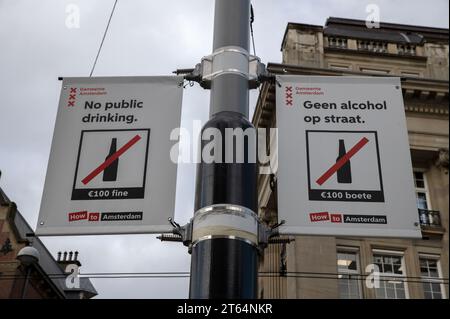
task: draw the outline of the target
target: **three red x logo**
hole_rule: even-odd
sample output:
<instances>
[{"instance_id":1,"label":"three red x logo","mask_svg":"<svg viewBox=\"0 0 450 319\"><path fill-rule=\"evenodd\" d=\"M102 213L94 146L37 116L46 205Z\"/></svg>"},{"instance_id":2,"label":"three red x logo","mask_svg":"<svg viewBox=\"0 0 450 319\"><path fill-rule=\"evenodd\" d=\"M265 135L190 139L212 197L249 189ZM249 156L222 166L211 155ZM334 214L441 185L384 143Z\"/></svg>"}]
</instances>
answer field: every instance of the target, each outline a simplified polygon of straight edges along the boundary
<instances>
[{"instance_id":1,"label":"three red x logo","mask_svg":"<svg viewBox=\"0 0 450 319\"><path fill-rule=\"evenodd\" d=\"M286 106L293 106L293 93L292 86L287 86L285 89L285 100Z\"/></svg>"},{"instance_id":2,"label":"three red x logo","mask_svg":"<svg viewBox=\"0 0 450 319\"><path fill-rule=\"evenodd\" d=\"M74 104L76 99L77 88L70 88L70 92L67 106L69 107L73 107L76 105Z\"/></svg>"}]
</instances>

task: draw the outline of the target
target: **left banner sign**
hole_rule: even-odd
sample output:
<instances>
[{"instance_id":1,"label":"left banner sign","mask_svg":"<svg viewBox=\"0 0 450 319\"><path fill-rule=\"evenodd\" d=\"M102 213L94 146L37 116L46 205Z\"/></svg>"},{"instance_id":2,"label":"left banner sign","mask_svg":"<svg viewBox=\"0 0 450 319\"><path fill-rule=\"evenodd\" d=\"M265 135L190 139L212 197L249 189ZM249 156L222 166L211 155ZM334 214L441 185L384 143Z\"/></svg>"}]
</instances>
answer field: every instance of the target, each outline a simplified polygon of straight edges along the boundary
<instances>
[{"instance_id":1,"label":"left banner sign","mask_svg":"<svg viewBox=\"0 0 450 319\"><path fill-rule=\"evenodd\" d=\"M152 233L170 232L172 228L168 223L168 217L173 217L175 206L177 166L170 158L170 151L175 142L170 140L170 132L180 126L182 97L182 77L98 77L96 78L64 78L60 98L44 189L36 232L37 235L78 235Z\"/></svg>"}]
</instances>

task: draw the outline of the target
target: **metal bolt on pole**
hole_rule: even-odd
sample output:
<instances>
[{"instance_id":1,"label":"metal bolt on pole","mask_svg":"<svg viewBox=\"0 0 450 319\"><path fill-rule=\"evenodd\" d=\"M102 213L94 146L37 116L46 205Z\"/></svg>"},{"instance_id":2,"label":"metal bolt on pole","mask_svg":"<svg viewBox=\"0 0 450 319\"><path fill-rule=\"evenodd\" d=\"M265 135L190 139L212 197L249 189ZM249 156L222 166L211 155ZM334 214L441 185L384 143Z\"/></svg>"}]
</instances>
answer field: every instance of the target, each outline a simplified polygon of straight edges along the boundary
<instances>
[{"instance_id":1,"label":"metal bolt on pole","mask_svg":"<svg viewBox=\"0 0 450 319\"><path fill-rule=\"evenodd\" d=\"M223 141L221 162L206 163L202 160L197 168L195 211L193 220L190 298L212 299L223 298L257 298L258 240L257 195L257 163L250 160L248 143L245 144L244 161L240 163L236 160L226 164L225 153L226 149ZM211 84L210 119L203 127L202 132L209 128L218 129L224 138L226 128L256 130L248 119L249 113L249 46L250 0L215 0L215 13ZM202 150L210 141L201 141ZM235 151L236 145L232 144Z\"/></svg>"}]
</instances>

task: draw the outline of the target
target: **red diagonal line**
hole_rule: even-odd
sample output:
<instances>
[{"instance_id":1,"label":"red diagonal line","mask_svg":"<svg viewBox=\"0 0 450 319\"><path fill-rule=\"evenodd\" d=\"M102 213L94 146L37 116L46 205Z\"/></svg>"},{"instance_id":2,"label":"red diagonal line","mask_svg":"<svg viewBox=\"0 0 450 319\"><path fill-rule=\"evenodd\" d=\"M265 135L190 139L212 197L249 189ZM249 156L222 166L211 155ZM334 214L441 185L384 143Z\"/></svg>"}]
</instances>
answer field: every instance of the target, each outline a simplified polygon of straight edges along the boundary
<instances>
[{"instance_id":1,"label":"red diagonal line","mask_svg":"<svg viewBox=\"0 0 450 319\"><path fill-rule=\"evenodd\" d=\"M94 178L109 166L118 158L135 144L142 138L138 135L136 135L128 142L117 151L109 157L100 165L82 180L82 182L85 186L87 184Z\"/></svg>"},{"instance_id":2,"label":"red diagonal line","mask_svg":"<svg viewBox=\"0 0 450 319\"><path fill-rule=\"evenodd\" d=\"M360 150L370 141L365 137L364 137L356 144L329 169L318 179L316 181L317 184L321 185L327 181L332 175L344 165Z\"/></svg>"}]
</instances>

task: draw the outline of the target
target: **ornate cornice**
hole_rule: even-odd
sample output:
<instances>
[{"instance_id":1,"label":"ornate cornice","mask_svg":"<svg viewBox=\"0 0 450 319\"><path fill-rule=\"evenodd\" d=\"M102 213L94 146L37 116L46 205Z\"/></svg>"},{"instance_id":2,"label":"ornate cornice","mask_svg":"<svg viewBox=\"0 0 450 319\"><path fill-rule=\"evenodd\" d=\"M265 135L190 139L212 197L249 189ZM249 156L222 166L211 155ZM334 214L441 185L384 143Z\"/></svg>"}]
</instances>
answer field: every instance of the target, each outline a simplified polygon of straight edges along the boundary
<instances>
[{"instance_id":1,"label":"ornate cornice","mask_svg":"<svg viewBox=\"0 0 450 319\"><path fill-rule=\"evenodd\" d=\"M449 114L449 110L447 105L447 107L443 107L438 105L427 104L417 103L405 103L405 111L410 112L426 114L440 115L444 115L448 116Z\"/></svg>"}]
</instances>

